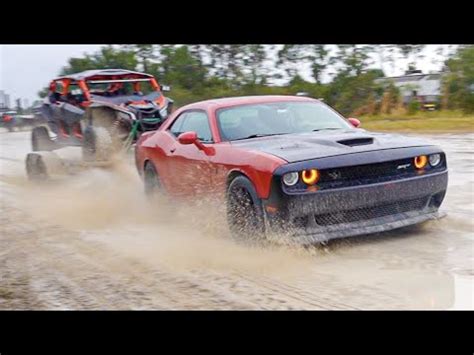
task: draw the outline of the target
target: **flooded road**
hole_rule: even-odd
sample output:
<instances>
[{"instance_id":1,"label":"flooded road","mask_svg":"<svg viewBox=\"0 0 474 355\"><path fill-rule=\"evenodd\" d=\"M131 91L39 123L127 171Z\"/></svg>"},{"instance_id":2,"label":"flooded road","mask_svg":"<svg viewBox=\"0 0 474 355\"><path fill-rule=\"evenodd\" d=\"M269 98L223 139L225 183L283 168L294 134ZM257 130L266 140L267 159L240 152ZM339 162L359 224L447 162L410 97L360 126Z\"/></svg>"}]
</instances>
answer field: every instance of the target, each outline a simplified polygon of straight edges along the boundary
<instances>
[{"instance_id":1,"label":"flooded road","mask_svg":"<svg viewBox=\"0 0 474 355\"><path fill-rule=\"evenodd\" d=\"M220 207L203 203L199 206L148 205L143 193L142 184L130 160L112 169L91 169L51 183L39 185L27 182L23 160L30 149L29 132L2 132L0 136L0 309L474 309L474 134L449 134L428 136L446 151L450 171L448 192L441 209L448 217L425 224L421 228L334 241L326 245L303 250L283 247L251 248L236 244L230 240Z\"/></svg>"}]
</instances>

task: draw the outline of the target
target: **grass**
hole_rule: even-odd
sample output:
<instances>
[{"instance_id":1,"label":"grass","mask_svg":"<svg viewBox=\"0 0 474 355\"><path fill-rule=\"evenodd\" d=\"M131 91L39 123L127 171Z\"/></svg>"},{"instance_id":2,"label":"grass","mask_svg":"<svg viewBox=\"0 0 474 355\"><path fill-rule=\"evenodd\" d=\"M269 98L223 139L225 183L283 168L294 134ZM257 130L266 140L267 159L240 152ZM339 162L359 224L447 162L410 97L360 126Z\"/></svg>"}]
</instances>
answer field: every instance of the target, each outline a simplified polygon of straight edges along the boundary
<instances>
[{"instance_id":1,"label":"grass","mask_svg":"<svg viewBox=\"0 0 474 355\"><path fill-rule=\"evenodd\" d=\"M467 115L457 111L434 111L430 112L421 112L411 115L404 113L393 113L389 115L364 116L360 117L362 124L362 128L369 130L380 131L420 132L425 132L429 133L434 132L444 133L455 132L474 132L474 115Z\"/></svg>"}]
</instances>

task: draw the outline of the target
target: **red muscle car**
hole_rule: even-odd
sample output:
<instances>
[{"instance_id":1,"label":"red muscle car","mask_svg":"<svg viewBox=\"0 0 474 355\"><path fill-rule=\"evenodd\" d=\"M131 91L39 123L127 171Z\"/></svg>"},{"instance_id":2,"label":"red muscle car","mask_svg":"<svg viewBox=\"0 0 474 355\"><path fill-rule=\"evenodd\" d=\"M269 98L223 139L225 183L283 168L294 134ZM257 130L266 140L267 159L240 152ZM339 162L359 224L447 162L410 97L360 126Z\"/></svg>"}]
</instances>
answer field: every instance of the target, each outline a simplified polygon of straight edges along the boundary
<instances>
[{"instance_id":1,"label":"red muscle car","mask_svg":"<svg viewBox=\"0 0 474 355\"><path fill-rule=\"evenodd\" d=\"M143 179L146 193L151 194L160 189L170 195L197 198L210 194L224 198L226 202L228 223L232 235L241 238L260 238L274 232L282 232L297 244L311 244L329 239L383 231L415 224L436 218L447 187L447 170L446 157L441 148L419 139L380 133L372 133L356 127L361 123L355 119L347 119L325 104L312 98L299 96L255 96L208 100L184 106L172 114L157 131L144 133L136 144L136 166Z\"/></svg>"}]
</instances>

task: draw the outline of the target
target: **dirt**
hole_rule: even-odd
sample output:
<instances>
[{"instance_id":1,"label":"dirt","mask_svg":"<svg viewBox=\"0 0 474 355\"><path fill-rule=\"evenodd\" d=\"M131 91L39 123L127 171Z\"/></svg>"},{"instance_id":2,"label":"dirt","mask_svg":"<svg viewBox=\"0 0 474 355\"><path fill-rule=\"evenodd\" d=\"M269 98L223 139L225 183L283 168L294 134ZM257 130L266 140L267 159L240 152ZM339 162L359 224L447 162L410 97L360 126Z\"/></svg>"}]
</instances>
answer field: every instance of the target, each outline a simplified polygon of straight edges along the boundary
<instances>
[{"instance_id":1,"label":"dirt","mask_svg":"<svg viewBox=\"0 0 474 355\"><path fill-rule=\"evenodd\" d=\"M473 309L474 263L474 157L474 134L447 134L429 136L447 151L450 174L448 193L442 209L448 215L444 219L427 223L420 228L345 239L306 249L273 246L251 247L238 244L229 237L221 205L205 200L197 205L190 203L175 204L150 202L144 197L142 184L130 159L107 169L93 168L43 184L29 183L25 177L24 159L30 148L28 132L1 132L0 136L0 309Z\"/></svg>"}]
</instances>

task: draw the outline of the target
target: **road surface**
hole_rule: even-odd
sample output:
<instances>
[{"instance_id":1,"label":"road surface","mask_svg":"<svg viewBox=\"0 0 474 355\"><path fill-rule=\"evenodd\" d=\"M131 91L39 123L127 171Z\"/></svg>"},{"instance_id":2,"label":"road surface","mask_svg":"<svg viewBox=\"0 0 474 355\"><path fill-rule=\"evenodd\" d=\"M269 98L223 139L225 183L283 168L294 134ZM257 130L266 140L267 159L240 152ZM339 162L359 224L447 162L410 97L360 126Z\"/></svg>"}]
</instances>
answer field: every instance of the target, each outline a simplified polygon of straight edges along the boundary
<instances>
[{"instance_id":1,"label":"road surface","mask_svg":"<svg viewBox=\"0 0 474 355\"><path fill-rule=\"evenodd\" d=\"M447 134L428 137L444 148L447 153L450 172L448 194L441 209L448 214L444 219L427 223L420 230L400 231L335 241L323 246L306 249L280 247L252 248L236 244L230 240L220 207L203 203L199 206L150 206L143 195L142 185L131 162L125 162L111 170L93 169L40 186L26 181L24 159L30 148L29 133L0 131L0 309L337 309L473 309L474 264L474 134Z\"/></svg>"}]
</instances>

